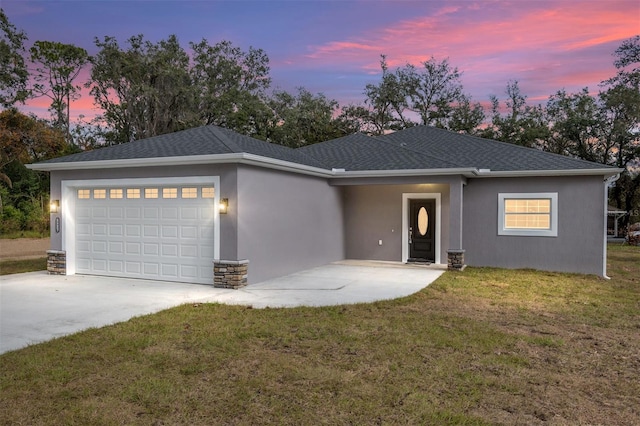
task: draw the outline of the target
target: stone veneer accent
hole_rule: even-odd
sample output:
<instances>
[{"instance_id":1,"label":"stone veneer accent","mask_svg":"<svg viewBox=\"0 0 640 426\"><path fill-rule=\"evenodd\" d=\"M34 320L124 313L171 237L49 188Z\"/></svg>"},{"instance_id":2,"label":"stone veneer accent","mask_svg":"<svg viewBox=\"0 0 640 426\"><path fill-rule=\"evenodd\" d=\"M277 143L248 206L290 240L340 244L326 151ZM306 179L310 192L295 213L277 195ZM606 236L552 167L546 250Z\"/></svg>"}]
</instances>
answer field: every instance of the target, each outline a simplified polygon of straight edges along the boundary
<instances>
[{"instance_id":1,"label":"stone veneer accent","mask_svg":"<svg viewBox=\"0 0 640 426\"><path fill-rule=\"evenodd\" d=\"M214 287L218 288L237 289L247 285L248 269L249 260L240 260L236 261L226 260L214 260Z\"/></svg>"},{"instance_id":2,"label":"stone veneer accent","mask_svg":"<svg viewBox=\"0 0 640 426\"><path fill-rule=\"evenodd\" d=\"M448 260L448 269L462 271L466 266L464 263L464 256L465 250L460 249L460 250L447 250Z\"/></svg>"},{"instance_id":3,"label":"stone veneer accent","mask_svg":"<svg viewBox=\"0 0 640 426\"><path fill-rule=\"evenodd\" d=\"M47 250L47 270L49 274L56 275L66 275L66 252L57 250Z\"/></svg>"}]
</instances>

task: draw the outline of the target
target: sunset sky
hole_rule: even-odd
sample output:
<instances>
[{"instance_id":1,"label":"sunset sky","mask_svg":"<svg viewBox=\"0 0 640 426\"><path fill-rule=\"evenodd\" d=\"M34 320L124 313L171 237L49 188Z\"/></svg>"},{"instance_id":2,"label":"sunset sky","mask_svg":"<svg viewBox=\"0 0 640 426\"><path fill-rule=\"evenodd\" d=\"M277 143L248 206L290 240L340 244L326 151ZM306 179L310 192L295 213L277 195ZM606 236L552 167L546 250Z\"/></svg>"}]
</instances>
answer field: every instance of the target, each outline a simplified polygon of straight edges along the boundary
<instances>
[{"instance_id":1,"label":"sunset sky","mask_svg":"<svg viewBox=\"0 0 640 426\"><path fill-rule=\"evenodd\" d=\"M292 91L300 85L314 93L321 92L343 105L362 102L364 85L378 82L380 77L379 58L384 53L392 69L410 62L416 65L432 56L439 60L447 58L463 72L462 83L474 100L485 103L493 93L503 100L507 80L518 80L523 93L529 96L530 103L545 103L548 96L562 88L574 93L587 85L594 94L598 89L598 83L615 74L612 53L623 40L640 33L640 1L603 0L421 1L343 0L181 1L56 1L0 0L0 5L15 26L25 31L28 37L27 48L38 39L76 44L95 54L94 37L115 36L122 46L131 35L142 34L154 43L175 33L185 49L189 42L206 38L212 44L227 39L245 50L251 46L265 50L270 59L273 87ZM81 99L72 104L72 115L93 116L92 98L85 91ZM46 117L49 101L43 98L31 101L21 109ZM87 71L80 76L79 82L85 82L88 76Z\"/></svg>"}]
</instances>

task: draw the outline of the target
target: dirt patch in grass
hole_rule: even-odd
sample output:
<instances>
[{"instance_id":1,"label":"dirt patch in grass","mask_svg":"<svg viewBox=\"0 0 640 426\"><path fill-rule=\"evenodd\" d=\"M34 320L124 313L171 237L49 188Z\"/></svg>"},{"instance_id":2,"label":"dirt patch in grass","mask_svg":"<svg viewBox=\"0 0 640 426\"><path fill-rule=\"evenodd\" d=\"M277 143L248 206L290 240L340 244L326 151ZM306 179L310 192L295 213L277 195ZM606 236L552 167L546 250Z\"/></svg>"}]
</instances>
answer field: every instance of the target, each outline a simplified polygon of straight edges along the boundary
<instances>
[{"instance_id":1,"label":"dirt patch in grass","mask_svg":"<svg viewBox=\"0 0 640 426\"><path fill-rule=\"evenodd\" d=\"M46 257L46 252L50 247L50 238L22 238L8 239L2 238L0 241L0 260L14 260Z\"/></svg>"},{"instance_id":2,"label":"dirt patch in grass","mask_svg":"<svg viewBox=\"0 0 640 426\"><path fill-rule=\"evenodd\" d=\"M446 273L431 286L411 297L380 303L322 308L260 309L210 304L191 304L105 328L91 330L0 356L0 417L8 424L485 424L636 424L640 415L640 356L640 248L614 247L610 250L610 280L567 274L475 268L459 273Z\"/></svg>"}]
</instances>

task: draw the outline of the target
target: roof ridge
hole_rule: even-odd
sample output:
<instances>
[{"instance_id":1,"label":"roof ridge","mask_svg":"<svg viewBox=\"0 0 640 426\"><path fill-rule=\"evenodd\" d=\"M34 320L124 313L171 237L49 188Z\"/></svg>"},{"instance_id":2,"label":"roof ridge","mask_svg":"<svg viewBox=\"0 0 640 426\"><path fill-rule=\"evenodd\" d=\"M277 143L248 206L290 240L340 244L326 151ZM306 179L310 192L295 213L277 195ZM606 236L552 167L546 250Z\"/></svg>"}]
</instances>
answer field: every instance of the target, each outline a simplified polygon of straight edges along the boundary
<instances>
[{"instance_id":1,"label":"roof ridge","mask_svg":"<svg viewBox=\"0 0 640 426\"><path fill-rule=\"evenodd\" d=\"M244 151L240 147L222 132L221 128L215 125L208 125L207 127L210 132L226 147L233 153L241 153Z\"/></svg>"}]
</instances>

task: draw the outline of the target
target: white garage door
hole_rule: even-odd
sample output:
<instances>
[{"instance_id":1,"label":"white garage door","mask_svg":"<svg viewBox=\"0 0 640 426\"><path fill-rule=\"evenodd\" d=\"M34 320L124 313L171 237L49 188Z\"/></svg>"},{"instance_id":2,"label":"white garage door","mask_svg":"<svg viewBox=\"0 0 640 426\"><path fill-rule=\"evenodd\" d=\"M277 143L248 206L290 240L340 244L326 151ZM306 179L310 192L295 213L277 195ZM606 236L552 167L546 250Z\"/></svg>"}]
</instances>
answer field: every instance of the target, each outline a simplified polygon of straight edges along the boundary
<instances>
[{"instance_id":1,"label":"white garage door","mask_svg":"<svg viewBox=\"0 0 640 426\"><path fill-rule=\"evenodd\" d=\"M175 186L158 186L103 188L76 188L75 193L75 231L76 273L211 284L213 284L214 235L214 188L210 186Z\"/></svg>"}]
</instances>

